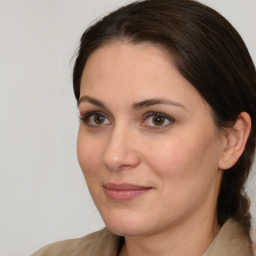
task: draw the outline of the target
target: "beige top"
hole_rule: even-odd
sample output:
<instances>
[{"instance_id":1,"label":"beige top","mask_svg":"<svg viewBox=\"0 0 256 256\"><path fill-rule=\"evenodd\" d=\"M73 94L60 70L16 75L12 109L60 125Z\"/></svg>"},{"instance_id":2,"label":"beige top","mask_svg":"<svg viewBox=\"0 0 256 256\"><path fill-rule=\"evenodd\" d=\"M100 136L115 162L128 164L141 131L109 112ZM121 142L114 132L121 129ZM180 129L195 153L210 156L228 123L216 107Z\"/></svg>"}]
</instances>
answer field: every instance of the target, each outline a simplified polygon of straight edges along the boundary
<instances>
[{"instance_id":1,"label":"beige top","mask_svg":"<svg viewBox=\"0 0 256 256\"><path fill-rule=\"evenodd\" d=\"M106 228L78 239L75 239L58 242L45 246L31 256L116 256L121 242L123 238L117 236L113 234ZM245 234L239 223L232 219L230 219L224 224L219 232L206 251L202 256L253 256L252 252L249 238Z\"/></svg>"}]
</instances>

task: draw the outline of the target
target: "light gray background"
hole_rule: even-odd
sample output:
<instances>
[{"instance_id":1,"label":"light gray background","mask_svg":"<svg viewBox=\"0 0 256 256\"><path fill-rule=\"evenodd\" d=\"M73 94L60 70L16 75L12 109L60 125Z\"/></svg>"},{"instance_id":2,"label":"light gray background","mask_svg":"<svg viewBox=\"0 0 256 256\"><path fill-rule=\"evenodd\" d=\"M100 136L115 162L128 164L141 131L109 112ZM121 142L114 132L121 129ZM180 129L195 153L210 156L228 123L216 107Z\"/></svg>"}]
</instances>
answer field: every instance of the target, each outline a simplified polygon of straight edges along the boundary
<instances>
[{"instance_id":1,"label":"light gray background","mask_svg":"<svg viewBox=\"0 0 256 256\"><path fill-rule=\"evenodd\" d=\"M22 256L29 255L34 251L45 244L58 240L82 236L104 226L90 198L76 158L76 138L78 126L78 115L72 89L71 77L73 61L72 57L77 47L81 34L88 25L98 17L127 2L122 0L5 0L0 0L0 84L1 88L0 101L0 254L4 256ZM256 63L256 0L204 0L204 2L218 10L235 26L244 39ZM256 177L250 179L248 190L252 198L256 196ZM255 199L253 199L252 212L256 220L256 212ZM256 240L256 232L253 235Z\"/></svg>"}]
</instances>

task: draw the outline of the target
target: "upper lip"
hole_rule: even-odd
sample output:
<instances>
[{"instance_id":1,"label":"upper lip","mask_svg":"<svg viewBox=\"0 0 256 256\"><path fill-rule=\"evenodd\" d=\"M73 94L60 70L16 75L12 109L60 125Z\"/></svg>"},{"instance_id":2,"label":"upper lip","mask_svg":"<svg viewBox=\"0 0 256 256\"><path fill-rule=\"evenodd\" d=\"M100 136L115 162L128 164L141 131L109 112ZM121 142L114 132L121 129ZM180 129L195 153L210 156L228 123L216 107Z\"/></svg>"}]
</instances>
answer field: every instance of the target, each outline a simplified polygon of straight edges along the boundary
<instances>
[{"instance_id":1,"label":"upper lip","mask_svg":"<svg viewBox=\"0 0 256 256\"><path fill-rule=\"evenodd\" d=\"M153 187L149 186L145 186L133 184L125 183L118 184L112 183L106 183L105 185L104 183L104 188L111 190L141 190L150 189Z\"/></svg>"}]
</instances>

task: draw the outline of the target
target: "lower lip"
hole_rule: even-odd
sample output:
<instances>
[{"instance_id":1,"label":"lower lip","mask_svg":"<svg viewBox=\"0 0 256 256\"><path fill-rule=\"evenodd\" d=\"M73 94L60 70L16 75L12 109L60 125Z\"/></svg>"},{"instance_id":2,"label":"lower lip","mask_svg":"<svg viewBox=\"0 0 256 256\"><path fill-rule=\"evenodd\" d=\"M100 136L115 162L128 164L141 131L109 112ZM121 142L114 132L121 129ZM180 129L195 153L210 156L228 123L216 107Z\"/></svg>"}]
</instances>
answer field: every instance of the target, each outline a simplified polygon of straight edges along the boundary
<instances>
[{"instance_id":1,"label":"lower lip","mask_svg":"<svg viewBox=\"0 0 256 256\"><path fill-rule=\"evenodd\" d=\"M105 188L106 195L111 199L117 201L125 201L133 199L151 190L150 188L148 189L133 189L121 190L117 190L109 189Z\"/></svg>"}]
</instances>

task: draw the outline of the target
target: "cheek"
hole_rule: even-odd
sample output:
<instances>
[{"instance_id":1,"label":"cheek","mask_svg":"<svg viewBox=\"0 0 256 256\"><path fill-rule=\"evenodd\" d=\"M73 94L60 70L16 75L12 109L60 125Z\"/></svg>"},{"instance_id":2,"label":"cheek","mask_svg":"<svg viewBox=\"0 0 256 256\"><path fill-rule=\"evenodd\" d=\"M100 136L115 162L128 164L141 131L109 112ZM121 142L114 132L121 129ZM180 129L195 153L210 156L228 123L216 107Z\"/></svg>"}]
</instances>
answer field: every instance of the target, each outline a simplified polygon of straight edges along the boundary
<instances>
[{"instance_id":1,"label":"cheek","mask_svg":"<svg viewBox=\"0 0 256 256\"><path fill-rule=\"evenodd\" d=\"M203 133L199 131L200 132L184 133L183 136L173 138L155 144L148 153L147 160L148 164L161 179L163 184L171 183L172 188L193 187L197 184L208 182L209 184L216 174L217 174L219 153L220 152L218 140L214 134L209 133L203 137Z\"/></svg>"},{"instance_id":2,"label":"cheek","mask_svg":"<svg viewBox=\"0 0 256 256\"><path fill-rule=\"evenodd\" d=\"M82 131L81 127L78 134L77 143L77 154L79 163L85 177L87 181L87 179L94 176L97 176L98 172L97 172L100 162L100 158L102 149L102 145L96 141L93 140L90 136L86 136L86 134Z\"/></svg>"},{"instance_id":3,"label":"cheek","mask_svg":"<svg viewBox=\"0 0 256 256\"><path fill-rule=\"evenodd\" d=\"M218 172L217 173L218 145L214 138L208 138L204 140L197 140L202 137L193 133L194 139L189 136L184 136L172 140L168 143L162 143L149 151L148 150L147 164L157 177L156 179L159 190L158 191L160 196L158 202L159 207L155 207L159 211L161 205L168 205L166 212L168 219L169 214L177 214L182 215L193 211L208 201L212 203L219 185ZM175 208L175 213L171 212Z\"/></svg>"},{"instance_id":4,"label":"cheek","mask_svg":"<svg viewBox=\"0 0 256 256\"><path fill-rule=\"evenodd\" d=\"M174 176L179 175L190 160L191 156L189 153L190 149L188 145L186 145L187 141L181 138L175 138L169 137L171 138L164 138L160 140L151 142L153 144L148 147L147 153L145 157L148 165L157 173L161 176ZM149 145L150 141L145 144Z\"/></svg>"}]
</instances>

